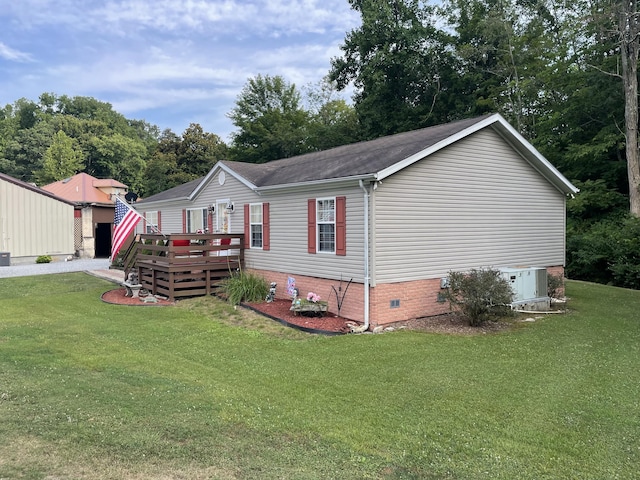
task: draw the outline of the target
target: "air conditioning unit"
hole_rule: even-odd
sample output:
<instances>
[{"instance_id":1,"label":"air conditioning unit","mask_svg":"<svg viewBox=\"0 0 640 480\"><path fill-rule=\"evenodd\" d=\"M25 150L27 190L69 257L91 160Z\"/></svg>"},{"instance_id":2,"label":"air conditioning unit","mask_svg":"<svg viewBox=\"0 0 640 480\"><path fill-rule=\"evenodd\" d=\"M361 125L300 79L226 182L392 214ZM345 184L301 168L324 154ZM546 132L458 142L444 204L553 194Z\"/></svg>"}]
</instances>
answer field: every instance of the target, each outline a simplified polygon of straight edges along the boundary
<instances>
[{"instance_id":1,"label":"air conditioning unit","mask_svg":"<svg viewBox=\"0 0 640 480\"><path fill-rule=\"evenodd\" d=\"M547 272L546 268L533 267L521 268L513 267L515 268L501 268L500 271L503 278L508 281L514 294L513 301L514 304L525 303L529 303L535 300L545 300L548 304L547 281Z\"/></svg>"}]
</instances>

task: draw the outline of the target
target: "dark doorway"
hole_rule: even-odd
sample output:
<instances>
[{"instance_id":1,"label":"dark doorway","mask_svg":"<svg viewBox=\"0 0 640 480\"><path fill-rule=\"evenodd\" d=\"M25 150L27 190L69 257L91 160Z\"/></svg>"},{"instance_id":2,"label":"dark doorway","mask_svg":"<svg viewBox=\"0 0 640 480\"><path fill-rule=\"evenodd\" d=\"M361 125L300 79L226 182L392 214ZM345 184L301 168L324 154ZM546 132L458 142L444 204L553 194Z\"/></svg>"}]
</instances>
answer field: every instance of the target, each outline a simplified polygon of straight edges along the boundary
<instances>
[{"instance_id":1,"label":"dark doorway","mask_svg":"<svg viewBox=\"0 0 640 480\"><path fill-rule=\"evenodd\" d=\"M95 242L95 258L109 258L111 251L111 228L112 224L108 223L96 223Z\"/></svg>"}]
</instances>

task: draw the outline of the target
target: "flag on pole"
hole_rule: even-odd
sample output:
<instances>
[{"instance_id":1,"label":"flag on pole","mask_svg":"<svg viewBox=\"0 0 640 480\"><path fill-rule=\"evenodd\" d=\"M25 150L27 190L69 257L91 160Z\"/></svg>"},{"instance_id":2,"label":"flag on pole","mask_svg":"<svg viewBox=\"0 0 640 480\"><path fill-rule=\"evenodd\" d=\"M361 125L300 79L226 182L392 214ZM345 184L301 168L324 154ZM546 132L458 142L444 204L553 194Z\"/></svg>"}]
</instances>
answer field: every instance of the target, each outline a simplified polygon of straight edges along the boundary
<instances>
[{"instance_id":1,"label":"flag on pole","mask_svg":"<svg viewBox=\"0 0 640 480\"><path fill-rule=\"evenodd\" d=\"M124 242L133 230L141 218L141 215L118 197L116 197L116 204L114 220L114 227L111 254L111 260L113 261Z\"/></svg>"}]
</instances>

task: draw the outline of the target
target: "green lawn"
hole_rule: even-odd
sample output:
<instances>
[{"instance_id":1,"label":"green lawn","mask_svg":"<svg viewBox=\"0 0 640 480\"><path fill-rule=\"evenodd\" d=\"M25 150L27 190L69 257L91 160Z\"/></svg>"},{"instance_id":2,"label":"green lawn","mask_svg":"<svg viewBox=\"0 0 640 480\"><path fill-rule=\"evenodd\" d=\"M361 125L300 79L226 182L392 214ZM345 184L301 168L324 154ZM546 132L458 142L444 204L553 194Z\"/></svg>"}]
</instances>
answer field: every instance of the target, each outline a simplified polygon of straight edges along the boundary
<instances>
[{"instance_id":1,"label":"green lawn","mask_svg":"<svg viewBox=\"0 0 640 480\"><path fill-rule=\"evenodd\" d=\"M175 307L126 307L101 303L100 294L114 285L82 273L0 280L0 479L108 479L115 478L208 479L361 479L637 479L640 462L640 292L569 281L570 314L550 316L496 335L452 336L400 331L384 335L309 336L208 298L185 300Z\"/></svg>"}]
</instances>

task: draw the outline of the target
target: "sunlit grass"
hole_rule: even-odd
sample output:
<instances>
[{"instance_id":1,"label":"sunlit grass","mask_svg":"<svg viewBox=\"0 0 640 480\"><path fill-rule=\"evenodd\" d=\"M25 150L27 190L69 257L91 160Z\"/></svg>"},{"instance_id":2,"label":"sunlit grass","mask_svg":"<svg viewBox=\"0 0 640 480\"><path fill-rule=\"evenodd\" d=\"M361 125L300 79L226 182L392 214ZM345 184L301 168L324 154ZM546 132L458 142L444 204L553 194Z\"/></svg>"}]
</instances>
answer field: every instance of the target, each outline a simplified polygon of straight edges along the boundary
<instances>
[{"instance_id":1,"label":"sunlit grass","mask_svg":"<svg viewBox=\"0 0 640 480\"><path fill-rule=\"evenodd\" d=\"M0 478L438 478L481 479L636 478L640 454L640 292L574 282L568 284L570 314L543 318L507 333L473 336L446 336L404 331L390 334L329 337L308 335L211 298L190 299L172 307L128 307L101 303L100 294L114 285L84 273L0 280L0 474Z\"/></svg>"}]
</instances>

